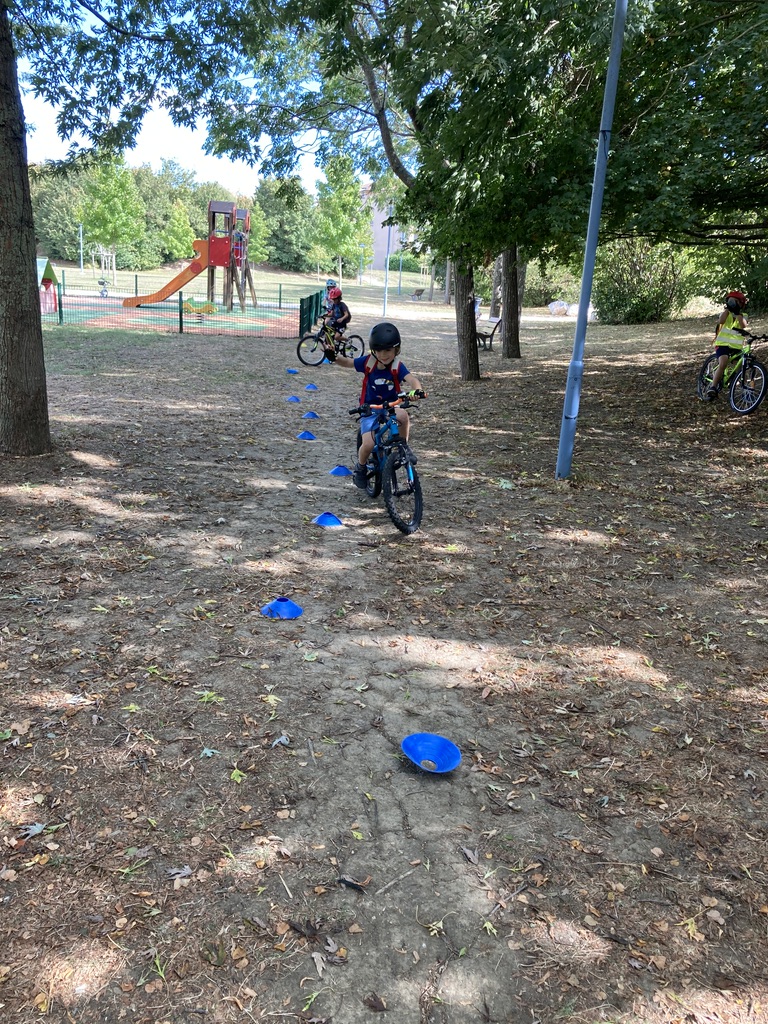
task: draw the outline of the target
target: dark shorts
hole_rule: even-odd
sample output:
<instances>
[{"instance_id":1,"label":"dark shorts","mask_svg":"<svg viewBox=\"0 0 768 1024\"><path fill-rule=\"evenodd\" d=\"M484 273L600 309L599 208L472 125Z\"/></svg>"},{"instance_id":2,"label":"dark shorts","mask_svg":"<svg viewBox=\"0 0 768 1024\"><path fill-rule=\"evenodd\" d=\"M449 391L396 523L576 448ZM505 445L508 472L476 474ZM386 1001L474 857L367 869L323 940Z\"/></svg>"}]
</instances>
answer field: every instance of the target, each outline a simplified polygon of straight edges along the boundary
<instances>
[{"instance_id":1,"label":"dark shorts","mask_svg":"<svg viewBox=\"0 0 768 1024\"><path fill-rule=\"evenodd\" d=\"M739 354L741 350L740 347L732 347L724 345L718 345L715 349L715 353L718 358L722 357L724 355L731 357Z\"/></svg>"}]
</instances>

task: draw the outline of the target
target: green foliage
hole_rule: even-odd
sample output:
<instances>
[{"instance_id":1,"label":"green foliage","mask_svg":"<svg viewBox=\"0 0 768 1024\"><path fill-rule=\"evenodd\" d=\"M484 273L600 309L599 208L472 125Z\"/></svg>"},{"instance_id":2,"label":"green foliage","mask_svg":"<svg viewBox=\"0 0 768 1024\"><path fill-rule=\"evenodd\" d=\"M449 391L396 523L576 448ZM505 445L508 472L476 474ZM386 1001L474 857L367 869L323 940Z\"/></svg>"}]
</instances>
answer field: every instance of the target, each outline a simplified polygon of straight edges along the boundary
<instances>
[{"instance_id":1,"label":"green foliage","mask_svg":"<svg viewBox=\"0 0 768 1024\"><path fill-rule=\"evenodd\" d=\"M421 259L414 253L406 249L390 254L389 265L390 270L399 270L401 266L401 255L402 257L402 271L412 273L419 273L421 269L422 263Z\"/></svg>"},{"instance_id":2,"label":"green foliage","mask_svg":"<svg viewBox=\"0 0 768 1024\"><path fill-rule=\"evenodd\" d=\"M693 282L686 265L685 258L676 247L666 244L654 245L643 239L629 238L619 240L600 247L595 268L592 301L601 322L612 324L635 324L660 322L668 319L672 312L682 307L690 296Z\"/></svg>"},{"instance_id":3,"label":"green foliage","mask_svg":"<svg viewBox=\"0 0 768 1024\"><path fill-rule=\"evenodd\" d=\"M717 303L722 303L728 291L736 289L744 291L749 296L748 316L768 313L768 253L763 247L749 246L733 246L724 244L716 246L703 246L689 250L688 260L697 283L696 291Z\"/></svg>"},{"instance_id":4,"label":"green foliage","mask_svg":"<svg viewBox=\"0 0 768 1024\"><path fill-rule=\"evenodd\" d=\"M264 213L268 229L265 243L269 262L288 270L305 271L312 269L312 263L309 255L314 234L315 218L313 203L297 178L278 180L274 178L266 178L260 182L255 198Z\"/></svg>"},{"instance_id":5,"label":"green foliage","mask_svg":"<svg viewBox=\"0 0 768 1024\"><path fill-rule=\"evenodd\" d=\"M85 188L85 204L82 211L82 220L87 241L113 250L120 242L124 245L137 242L145 233L145 206L130 170L121 158L98 166L93 175L87 180Z\"/></svg>"},{"instance_id":6,"label":"green foliage","mask_svg":"<svg viewBox=\"0 0 768 1024\"><path fill-rule=\"evenodd\" d=\"M573 303L578 301L580 289L580 280L570 270L555 263L543 264L539 261L534 261L528 264L525 283L525 292L524 301L527 306L538 307L546 306L557 300Z\"/></svg>"},{"instance_id":7,"label":"green foliage","mask_svg":"<svg viewBox=\"0 0 768 1024\"><path fill-rule=\"evenodd\" d=\"M335 153L323 168L327 180L318 186L318 194L315 239L315 251L324 255L326 260L346 260L353 268L359 256L361 244L371 249L373 240L370 210L362 201L362 185L355 173L351 156Z\"/></svg>"},{"instance_id":8,"label":"green foliage","mask_svg":"<svg viewBox=\"0 0 768 1024\"><path fill-rule=\"evenodd\" d=\"M171 261L190 258L194 255L192 244L196 238L191 229L186 207L180 199L176 199L172 205L170 215L164 230L159 235L163 249L163 256Z\"/></svg>"},{"instance_id":9,"label":"green foliage","mask_svg":"<svg viewBox=\"0 0 768 1024\"><path fill-rule=\"evenodd\" d=\"M39 250L50 258L78 261L80 252L79 227L86 198L85 194L86 176L83 171L66 177L52 174L49 166L44 165L30 174L34 221Z\"/></svg>"},{"instance_id":10,"label":"green foliage","mask_svg":"<svg viewBox=\"0 0 768 1024\"><path fill-rule=\"evenodd\" d=\"M153 269L161 265L163 248L159 236L155 235L146 235L136 241L117 244L115 252L116 269L121 270L127 269L136 271Z\"/></svg>"},{"instance_id":11,"label":"green foliage","mask_svg":"<svg viewBox=\"0 0 768 1024\"><path fill-rule=\"evenodd\" d=\"M249 260L255 264L263 263L267 260L269 253L267 242L269 229L264 212L258 202L254 202L251 211L250 235L249 240Z\"/></svg>"}]
</instances>

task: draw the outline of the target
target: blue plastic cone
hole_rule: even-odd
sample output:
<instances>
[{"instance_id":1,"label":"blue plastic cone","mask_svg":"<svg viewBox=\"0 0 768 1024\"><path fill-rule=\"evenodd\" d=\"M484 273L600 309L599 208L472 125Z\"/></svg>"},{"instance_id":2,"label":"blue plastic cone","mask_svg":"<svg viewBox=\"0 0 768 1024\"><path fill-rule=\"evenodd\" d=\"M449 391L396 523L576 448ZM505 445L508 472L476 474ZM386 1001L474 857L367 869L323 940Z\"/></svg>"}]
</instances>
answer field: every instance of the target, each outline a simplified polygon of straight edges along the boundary
<instances>
[{"instance_id":1,"label":"blue plastic cone","mask_svg":"<svg viewBox=\"0 0 768 1024\"><path fill-rule=\"evenodd\" d=\"M317 391L318 389L317 385L311 383L307 385L306 384L305 390L310 391Z\"/></svg>"},{"instance_id":2,"label":"blue plastic cone","mask_svg":"<svg viewBox=\"0 0 768 1024\"><path fill-rule=\"evenodd\" d=\"M343 525L342 520L335 515L329 512L323 512L316 517L312 522L323 527L338 527Z\"/></svg>"},{"instance_id":3,"label":"blue plastic cone","mask_svg":"<svg viewBox=\"0 0 768 1024\"><path fill-rule=\"evenodd\" d=\"M290 368L286 368L286 371L288 374L295 375L299 373L299 369Z\"/></svg>"},{"instance_id":4,"label":"blue plastic cone","mask_svg":"<svg viewBox=\"0 0 768 1024\"><path fill-rule=\"evenodd\" d=\"M318 419L319 415L313 411L308 411L301 417L308 419Z\"/></svg>"},{"instance_id":5,"label":"blue plastic cone","mask_svg":"<svg viewBox=\"0 0 768 1024\"><path fill-rule=\"evenodd\" d=\"M287 402L294 403L300 403L301 399L297 396L288 396L286 400Z\"/></svg>"},{"instance_id":6,"label":"blue plastic cone","mask_svg":"<svg viewBox=\"0 0 768 1024\"><path fill-rule=\"evenodd\" d=\"M308 431L302 431L298 436L297 434L297 439L308 440L315 440L317 439L315 435Z\"/></svg>"},{"instance_id":7,"label":"blue plastic cone","mask_svg":"<svg viewBox=\"0 0 768 1024\"><path fill-rule=\"evenodd\" d=\"M453 771L461 762L461 751L451 740L436 734L424 733L417 733L405 737L401 744L402 751L415 765L425 771L432 773L443 773Z\"/></svg>"},{"instance_id":8,"label":"blue plastic cone","mask_svg":"<svg viewBox=\"0 0 768 1024\"><path fill-rule=\"evenodd\" d=\"M262 615L272 618L289 619L297 618L303 614L303 609L288 598L281 596L268 603L260 609Z\"/></svg>"},{"instance_id":9,"label":"blue plastic cone","mask_svg":"<svg viewBox=\"0 0 768 1024\"><path fill-rule=\"evenodd\" d=\"M353 475L351 470L347 467L342 465L338 465L329 471L329 475L332 475L342 477Z\"/></svg>"}]
</instances>

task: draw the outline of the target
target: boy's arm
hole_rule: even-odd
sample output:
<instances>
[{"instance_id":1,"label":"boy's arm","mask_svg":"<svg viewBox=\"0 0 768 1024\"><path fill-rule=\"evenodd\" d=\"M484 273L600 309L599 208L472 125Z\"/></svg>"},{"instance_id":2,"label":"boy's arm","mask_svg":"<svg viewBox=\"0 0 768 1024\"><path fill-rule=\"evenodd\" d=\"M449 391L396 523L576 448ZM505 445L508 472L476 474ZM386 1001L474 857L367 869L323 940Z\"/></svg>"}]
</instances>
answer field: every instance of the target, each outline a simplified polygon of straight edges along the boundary
<instances>
[{"instance_id":1,"label":"boy's arm","mask_svg":"<svg viewBox=\"0 0 768 1024\"><path fill-rule=\"evenodd\" d=\"M354 359L337 353L333 345L325 345L323 346L326 358L332 363L347 368L354 368Z\"/></svg>"},{"instance_id":2,"label":"boy's arm","mask_svg":"<svg viewBox=\"0 0 768 1024\"><path fill-rule=\"evenodd\" d=\"M404 389L409 390L422 390L422 385L416 376L412 373L408 373L402 380L402 384L406 386Z\"/></svg>"}]
</instances>

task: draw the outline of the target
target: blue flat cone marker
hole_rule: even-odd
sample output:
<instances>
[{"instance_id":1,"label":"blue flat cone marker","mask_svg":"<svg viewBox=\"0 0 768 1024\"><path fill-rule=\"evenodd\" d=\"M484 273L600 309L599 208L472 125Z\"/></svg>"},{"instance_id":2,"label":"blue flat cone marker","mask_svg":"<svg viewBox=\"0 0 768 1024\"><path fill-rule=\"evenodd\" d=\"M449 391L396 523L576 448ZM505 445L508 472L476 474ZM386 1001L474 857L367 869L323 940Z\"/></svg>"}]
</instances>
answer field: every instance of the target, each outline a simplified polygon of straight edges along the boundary
<instances>
[{"instance_id":1,"label":"blue flat cone marker","mask_svg":"<svg viewBox=\"0 0 768 1024\"><path fill-rule=\"evenodd\" d=\"M338 527L343 525L342 520L335 515L329 512L323 512L313 519L312 522L323 527Z\"/></svg>"},{"instance_id":2,"label":"blue flat cone marker","mask_svg":"<svg viewBox=\"0 0 768 1024\"><path fill-rule=\"evenodd\" d=\"M281 596L268 603L260 609L262 615L272 618L289 619L297 618L303 614L303 609L288 598Z\"/></svg>"},{"instance_id":3,"label":"blue flat cone marker","mask_svg":"<svg viewBox=\"0 0 768 1024\"><path fill-rule=\"evenodd\" d=\"M297 396L288 396L286 400L287 402L294 403L300 403L301 399Z\"/></svg>"},{"instance_id":4,"label":"blue flat cone marker","mask_svg":"<svg viewBox=\"0 0 768 1024\"><path fill-rule=\"evenodd\" d=\"M352 470L345 466L341 465L338 465L329 471L329 475L344 477L352 475Z\"/></svg>"},{"instance_id":5,"label":"blue flat cone marker","mask_svg":"<svg viewBox=\"0 0 768 1024\"><path fill-rule=\"evenodd\" d=\"M297 437L298 439L307 440L315 440L317 436L308 431L302 431Z\"/></svg>"},{"instance_id":6,"label":"blue flat cone marker","mask_svg":"<svg viewBox=\"0 0 768 1024\"><path fill-rule=\"evenodd\" d=\"M286 368L286 371L288 374L295 375L299 373L299 369L290 368Z\"/></svg>"},{"instance_id":7,"label":"blue flat cone marker","mask_svg":"<svg viewBox=\"0 0 768 1024\"><path fill-rule=\"evenodd\" d=\"M318 414L313 411L308 411L301 417L304 418L311 419L315 419L319 418Z\"/></svg>"},{"instance_id":8,"label":"blue flat cone marker","mask_svg":"<svg viewBox=\"0 0 768 1024\"><path fill-rule=\"evenodd\" d=\"M317 391L318 389L316 384L310 383L305 388L305 390L312 391Z\"/></svg>"}]
</instances>

